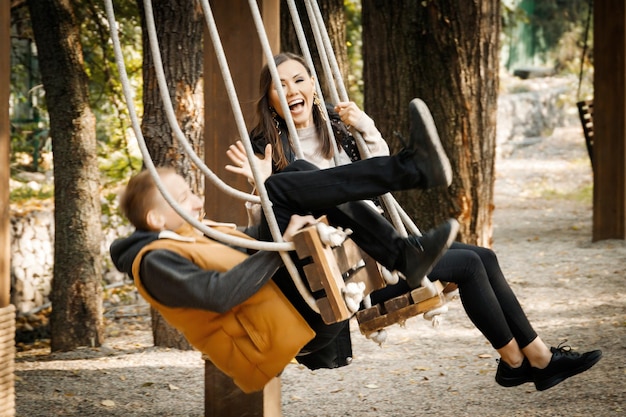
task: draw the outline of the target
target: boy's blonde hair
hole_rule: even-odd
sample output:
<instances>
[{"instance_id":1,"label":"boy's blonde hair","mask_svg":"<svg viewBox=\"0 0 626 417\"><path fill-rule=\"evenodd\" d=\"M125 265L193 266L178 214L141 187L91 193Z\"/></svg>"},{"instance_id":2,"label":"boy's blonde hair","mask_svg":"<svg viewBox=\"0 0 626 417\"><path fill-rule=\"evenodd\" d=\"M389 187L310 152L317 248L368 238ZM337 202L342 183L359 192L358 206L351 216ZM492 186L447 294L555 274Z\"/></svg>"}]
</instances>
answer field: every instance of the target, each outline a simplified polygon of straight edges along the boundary
<instances>
[{"instance_id":1,"label":"boy's blonde hair","mask_svg":"<svg viewBox=\"0 0 626 417\"><path fill-rule=\"evenodd\" d=\"M154 207L158 193L160 193L153 178L149 170L144 170L131 178L124 190L120 198L120 209L123 214L136 229L141 230L152 230L148 224L147 219L148 212ZM175 169L170 167L158 167L157 172L160 177L170 174L176 174Z\"/></svg>"}]
</instances>

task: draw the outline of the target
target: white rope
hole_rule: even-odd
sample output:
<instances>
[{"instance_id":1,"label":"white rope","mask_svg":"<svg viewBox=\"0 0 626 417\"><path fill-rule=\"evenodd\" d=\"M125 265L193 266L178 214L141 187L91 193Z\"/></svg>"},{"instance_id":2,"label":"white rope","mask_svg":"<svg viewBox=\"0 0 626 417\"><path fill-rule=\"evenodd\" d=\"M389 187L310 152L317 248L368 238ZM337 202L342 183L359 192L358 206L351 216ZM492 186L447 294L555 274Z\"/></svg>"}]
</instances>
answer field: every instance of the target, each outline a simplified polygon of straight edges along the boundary
<instances>
[{"instance_id":1,"label":"white rope","mask_svg":"<svg viewBox=\"0 0 626 417\"><path fill-rule=\"evenodd\" d=\"M302 152L296 130L285 95L276 66L274 62L273 55L256 0L249 0L252 17L269 67L276 90L277 90L283 112L287 116L286 121L291 138L295 138L294 143L295 151L299 158L303 158ZM303 298L311 309L319 314L320 311L315 299L304 283L293 261L288 254L284 252L280 252L281 257L289 272L296 287ZM275 233L278 229L275 218L272 212L267 220L270 222L270 229L275 240L283 240L279 233ZM255 155L250 146L248 155ZM265 190L262 184L260 190ZM203 2L208 4L207 0L202 0Z\"/></svg>"},{"instance_id":2,"label":"white rope","mask_svg":"<svg viewBox=\"0 0 626 417\"><path fill-rule=\"evenodd\" d=\"M146 167L154 178L157 187L165 199L177 213L196 228L211 238L230 244L257 250L270 250L279 252L299 291L312 309L319 312L315 301L303 283L296 268L287 252L293 250L293 244L283 242L268 196L260 176L258 164L255 158L249 158L251 168L260 196L255 196L230 187L212 172L198 156L180 128L176 119L163 69L154 20L151 0L144 0L148 36L154 63L157 80L166 115L175 137L195 164L220 190L237 198L262 204L273 237L275 242L261 242L235 237L212 229L185 213L169 193L161 181L146 146L134 107L130 85L128 81L117 34L117 29L111 0L104 0L111 31L115 55L132 124ZM339 68L317 3L307 0L305 3L333 100L338 102L340 93L342 102L348 100ZM202 6L218 61L242 142L248 155L254 155L241 110L212 13L208 0L201 0ZM252 15L274 84L278 94L294 149L299 159L303 157L297 133L275 63L257 3L253 0L249 0ZM382 197L392 221L401 234L407 236L402 221L412 227L412 232L419 235L419 230L389 193ZM294 1L288 0L288 2L298 37L307 62L316 81L316 89L323 103L324 101L322 92ZM355 137L361 151L365 158L372 156L359 132L355 132ZM332 129L325 106L322 106L326 117L327 127L332 134ZM428 287L434 285L426 278L422 284ZM339 85L340 92L336 92Z\"/></svg>"},{"instance_id":3,"label":"white rope","mask_svg":"<svg viewBox=\"0 0 626 417\"><path fill-rule=\"evenodd\" d=\"M259 201L256 197L252 195L233 188L225 183L205 165L204 161L198 156L179 126L173 106L164 72L163 66L155 24L151 0L144 0L145 15L148 37L156 76L160 94L164 107L165 114L174 134L174 136L195 164L204 174L208 178L222 191L228 194L243 200L252 201Z\"/></svg>"},{"instance_id":4,"label":"white rope","mask_svg":"<svg viewBox=\"0 0 626 417\"><path fill-rule=\"evenodd\" d=\"M279 99L286 121L290 137L293 138L293 144L296 155L299 159L303 159L303 155L298 138L297 132L293 120L290 116L290 111L278 72L273 58L274 54L272 50L265 30L263 21L256 0L249 0L249 4L253 19L267 63L275 87L278 93Z\"/></svg>"},{"instance_id":5,"label":"white rope","mask_svg":"<svg viewBox=\"0 0 626 417\"><path fill-rule=\"evenodd\" d=\"M134 133L146 167L150 172L154 180L157 187L165 199L179 215L196 228L211 238L232 245L258 250L289 251L294 249L293 243L285 243L263 242L233 236L208 227L198 220L193 218L180 207L170 194L160 179L157 171L146 145L141 129L133 101L133 91L130 85L128 78L118 35L112 0L105 0L105 6L108 22L111 29L111 35L116 63L119 71L122 88L127 105Z\"/></svg>"},{"instance_id":6,"label":"white rope","mask_svg":"<svg viewBox=\"0 0 626 417\"><path fill-rule=\"evenodd\" d=\"M332 48L332 44L324 23L322 14L316 1L306 0L305 4L320 57L329 88L334 101L349 101L349 99L337 60ZM408 236L402 220L397 211L394 197L390 193L386 193L380 197L390 218L392 223L401 235ZM360 152L363 158L370 158L371 154L360 132L355 131L353 135L355 139Z\"/></svg>"},{"instance_id":7,"label":"white rope","mask_svg":"<svg viewBox=\"0 0 626 417\"><path fill-rule=\"evenodd\" d=\"M315 79L316 91L322 104L321 109L324 117L326 128L329 134L329 137L334 137L331 123L327 108L323 103L325 103L324 94L320 84L320 79L317 74L316 70L310 51L302 23L294 0L287 0L288 6L292 19L296 34L303 56L312 75ZM336 166L340 164L339 154L340 150L340 145L335 141L331 141L334 148L333 159ZM335 94L332 99L335 102L339 102Z\"/></svg>"}]
</instances>

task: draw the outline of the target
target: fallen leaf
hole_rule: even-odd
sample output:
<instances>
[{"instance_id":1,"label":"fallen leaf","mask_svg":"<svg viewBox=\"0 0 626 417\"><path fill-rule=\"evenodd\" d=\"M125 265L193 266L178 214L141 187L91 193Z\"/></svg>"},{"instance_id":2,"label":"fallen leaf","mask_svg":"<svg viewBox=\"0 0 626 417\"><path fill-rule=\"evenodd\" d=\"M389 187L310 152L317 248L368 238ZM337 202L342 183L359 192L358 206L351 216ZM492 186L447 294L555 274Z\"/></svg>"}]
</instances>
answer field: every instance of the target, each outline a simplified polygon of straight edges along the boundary
<instances>
[{"instance_id":1,"label":"fallen leaf","mask_svg":"<svg viewBox=\"0 0 626 417\"><path fill-rule=\"evenodd\" d=\"M113 407L115 406L115 402L111 400L104 400L100 403L104 406L107 407Z\"/></svg>"}]
</instances>

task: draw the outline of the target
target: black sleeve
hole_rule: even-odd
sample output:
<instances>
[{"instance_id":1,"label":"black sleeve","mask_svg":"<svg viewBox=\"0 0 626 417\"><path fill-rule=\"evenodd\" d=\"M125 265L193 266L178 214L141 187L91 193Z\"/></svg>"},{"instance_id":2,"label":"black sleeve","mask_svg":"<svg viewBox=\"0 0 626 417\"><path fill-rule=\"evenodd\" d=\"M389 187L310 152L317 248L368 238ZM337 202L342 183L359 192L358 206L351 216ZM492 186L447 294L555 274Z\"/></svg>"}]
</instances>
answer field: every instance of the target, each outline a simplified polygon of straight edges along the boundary
<instances>
[{"instance_id":1,"label":"black sleeve","mask_svg":"<svg viewBox=\"0 0 626 417\"><path fill-rule=\"evenodd\" d=\"M162 304L171 307L197 308L221 313L225 312L244 301L254 294L271 278L278 268L282 266L282 261L278 252L259 251L227 272L221 272L202 269L189 260L174 252L167 250L160 249L151 251L144 255L140 268L140 279L149 294Z\"/></svg>"}]
</instances>

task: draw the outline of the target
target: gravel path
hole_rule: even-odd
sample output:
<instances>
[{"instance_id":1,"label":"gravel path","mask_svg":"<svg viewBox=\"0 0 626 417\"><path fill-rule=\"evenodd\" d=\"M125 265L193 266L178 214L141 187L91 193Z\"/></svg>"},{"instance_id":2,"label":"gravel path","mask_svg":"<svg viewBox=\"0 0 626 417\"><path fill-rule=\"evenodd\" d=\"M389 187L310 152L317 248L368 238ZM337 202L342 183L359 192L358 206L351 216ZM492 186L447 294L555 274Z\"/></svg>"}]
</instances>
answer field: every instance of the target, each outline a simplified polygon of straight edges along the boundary
<instances>
[{"instance_id":1,"label":"gravel path","mask_svg":"<svg viewBox=\"0 0 626 417\"><path fill-rule=\"evenodd\" d=\"M451 302L449 311L437 329L421 318L409 319L404 327L389 327L387 342L380 347L353 330L355 359L349 367L311 372L295 364L288 367L282 377L283 414L287 417L367 416L607 416L626 415L626 287L626 242L619 239L591 243L591 172L580 128L557 129L553 135L522 147L498 161L494 221L494 246L506 275L540 336L553 346L564 340L577 350L601 348L605 355L596 367L545 392L536 392L531 384L505 390L494 382L497 354L468 320L458 300ZM151 347L149 317L145 315L111 322L106 347L52 355L46 347L18 353L16 361L16 411L18 417L56 416L203 416L203 363L199 354Z\"/></svg>"}]
</instances>

